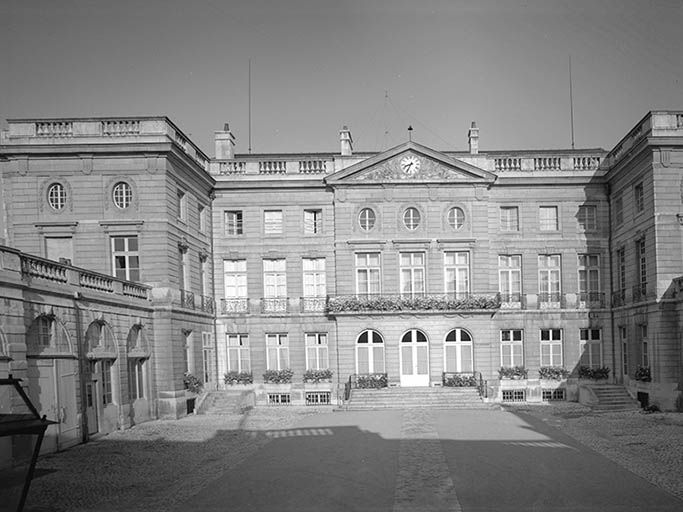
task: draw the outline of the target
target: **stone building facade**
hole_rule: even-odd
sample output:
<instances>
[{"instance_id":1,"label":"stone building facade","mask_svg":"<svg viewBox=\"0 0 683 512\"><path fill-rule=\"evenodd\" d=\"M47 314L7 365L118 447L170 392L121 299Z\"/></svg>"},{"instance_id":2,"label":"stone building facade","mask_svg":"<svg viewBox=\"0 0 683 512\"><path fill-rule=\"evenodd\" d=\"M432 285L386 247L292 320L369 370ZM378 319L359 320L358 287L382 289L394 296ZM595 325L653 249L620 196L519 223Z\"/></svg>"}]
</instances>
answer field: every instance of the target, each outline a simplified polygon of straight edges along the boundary
<instances>
[{"instance_id":1,"label":"stone building facade","mask_svg":"<svg viewBox=\"0 0 683 512\"><path fill-rule=\"evenodd\" d=\"M438 151L410 141L383 152L354 153L350 129L341 129L339 153L235 155L231 130L216 131L216 158L210 159L167 118L12 119L0 142L0 236L8 258L35 262L4 273L1 287L10 305L0 313L1 371L40 380L43 356L31 348L35 318L60 320L76 361L75 407L81 412L79 439L91 432L109 431L149 417L176 417L186 412L185 372L198 376L207 389L223 387L238 377L255 390L258 402L328 403L340 399L345 385L363 378L385 379L389 386L434 386L455 375L471 375L493 399L577 398L584 369L609 368L609 381L624 384L635 395L669 410L680 406L682 371L680 298L683 141L683 113L651 112L612 150L479 151L479 129L472 123L466 151ZM130 359L129 338L144 332L145 406L126 399L129 365L106 362ZM88 420L85 408L92 383L103 383L102 368L111 373L115 406ZM286 370L294 372L290 383L265 383L263 375ZM508 382L500 368L523 367L526 378ZM98 303L76 324L81 299ZM38 300L32 290L46 282L56 289ZM53 274L99 276L55 282ZM544 379L550 369L567 371L558 381ZM117 300L95 300L90 290ZM65 373L68 358L56 358ZM89 335L105 345L88 345ZM130 297L122 291L145 290Z\"/></svg>"}]
</instances>

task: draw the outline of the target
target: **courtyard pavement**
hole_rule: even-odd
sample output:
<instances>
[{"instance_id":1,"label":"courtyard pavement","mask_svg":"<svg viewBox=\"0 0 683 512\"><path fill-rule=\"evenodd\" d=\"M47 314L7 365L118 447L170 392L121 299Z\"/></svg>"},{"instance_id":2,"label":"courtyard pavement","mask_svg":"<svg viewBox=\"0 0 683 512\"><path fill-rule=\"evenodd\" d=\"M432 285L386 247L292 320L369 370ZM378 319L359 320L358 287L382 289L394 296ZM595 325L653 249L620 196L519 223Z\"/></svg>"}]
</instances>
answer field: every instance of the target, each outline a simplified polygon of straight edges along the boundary
<instances>
[{"instance_id":1,"label":"courtyard pavement","mask_svg":"<svg viewBox=\"0 0 683 512\"><path fill-rule=\"evenodd\" d=\"M596 414L573 403L555 406L515 407L504 410L431 410L332 412L328 409L284 407L255 409L242 416L192 416L176 421L153 421L41 459L26 507L27 512L58 511L242 511L481 511L486 510L683 511L682 455L683 427L680 415L643 415L638 412ZM665 450L636 451L643 446L632 442L641 439L660 438ZM623 435L609 435L615 424L633 434L625 444Z\"/></svg>"}]
</instances>

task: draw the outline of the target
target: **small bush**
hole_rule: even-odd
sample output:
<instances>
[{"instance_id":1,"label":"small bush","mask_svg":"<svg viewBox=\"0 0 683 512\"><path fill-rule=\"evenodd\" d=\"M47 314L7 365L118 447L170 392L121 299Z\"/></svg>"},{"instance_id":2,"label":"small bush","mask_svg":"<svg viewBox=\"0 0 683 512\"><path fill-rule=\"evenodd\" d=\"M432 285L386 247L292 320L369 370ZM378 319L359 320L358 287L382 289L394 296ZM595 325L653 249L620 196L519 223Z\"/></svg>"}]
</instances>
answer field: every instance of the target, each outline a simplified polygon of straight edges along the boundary
<instances>
[{"instance_id":1,"label":"small bush","mask_svg":"<svg viewBox=\"0 0 683 512\"><path fill-rule=\"evenodd\" d=\"M183 379L184 388L189 391L197 394L201 392L203 385L201 381L195 376L189 372L185 372Z\"/></svg>"},{"instance_id":2,"label":"small bush","mask_svg":"<svg viewBox=\"0 0 683 512\"><path fill-rule=\"evenodd\" d=\"M477 387L477 380L474 375L462 374L452 374L444 373L442 382L444 387Z\"/></svg>"},{"instance_id":3,"label":"small bush","mask_svg":"<svg viewBox=\"0 0 683 512\"><path fill-rule=\"evenodd\" d=\"M307 383L331 382L333 372L329 369L322 369L320 370L308 370L304 373L303 380Z\"/></svg>"},{"instance_id":4,"label":"small bush","mask_svg":"<svg viewBox=\"0 0 683 512\"><path fill-rule=\"evenodd\" d=\"M545 366L539 368L539 378L547 380L561 380L565 378L569 375L568 371L562 367L554 366Z\"/></svg>"},{"instance_id":5,"label":"small bush","mask_svg":"<svg viewBox=\"0 0 683 512\"><path fill-rule=\"evenodd\" d=\"M606 367L595 368L591 368L587 366L580 366L578 372L579 377L581 378L599 380L607 379L609 376L610 368Z\"/></svg>"},{"instance_id":6,"label":"small bush","mask_svg":"<svg viewBox=\"0 0 683 512\"><path fill-rule=\"evenodd\" d=\"M253 377L251 372L246 372L230 371L224 374L224 382L231 385L238 384L253 384Z\"/></svg>"},{"instance_id":7,"label":"small bush","mask_svg":"<svg viewBox=\"0 0 683 512\"><path fill-rule=\"evenodd\" d=\"M528 372L523 366L516 366L512 367L501 367L499 370L499 378L502 379L504 378L509 379L526 379Z\"/></svg>"},{"instance_id":8,"label":"small bush","mask_svg":"<svg viewBox=\"0 0 683 512\"><path fill-rule=\"evenodd\" d=\"M268 383L281 384L291 383L294 372L290 369L284 369L282 370L267 370L263 375L264 383Z\"/></svg>"},{"instance_id":9,"label":"small bush","mask_svg":"<svg viewBox=\"0 0 683 512\"><path fill-rule=\"evenodd\" d=\"M377 389L387 387L388 383L387 373L371 373L373 374L358 375L356 378L356 387L362 389Z\"/></svg>"},{"instance_id":10,"label":"small bush","mask_svg":"<svg viewBox=\"0 0 683 512\"><path fill-rule=\"evenodd\" d=\"M635 375L635 380L641 381L644 382L650 382L651 380L651 375L650 368L648 367L643 367L641 366L636 370Z\"/></svg>"}]
</instances>

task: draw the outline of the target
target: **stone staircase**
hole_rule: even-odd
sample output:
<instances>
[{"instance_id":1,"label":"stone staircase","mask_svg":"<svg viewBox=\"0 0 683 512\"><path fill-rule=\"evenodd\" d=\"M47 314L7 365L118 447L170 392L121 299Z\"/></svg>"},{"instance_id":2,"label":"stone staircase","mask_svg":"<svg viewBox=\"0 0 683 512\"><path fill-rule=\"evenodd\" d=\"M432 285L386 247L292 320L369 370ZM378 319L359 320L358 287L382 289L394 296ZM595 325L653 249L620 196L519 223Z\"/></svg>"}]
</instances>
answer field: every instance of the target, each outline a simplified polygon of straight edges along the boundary
<instances>
[{"instance_id":1,"label":"stone staircase","mask_svg":"<svg viewBox=\"0 0 683 512\"><path fill-rule=\"evenodd\" d=\"M243 413L245 409L253 407L253 392L250 390L220 390L218 391L211 391L201 405L198 411L199 414L217 415L234 414L239 414Z\"/></svg>"},{"instance_id":2,"label":"stone staircase","mask_svg":"<svg viewBox=\"0 0 683 512\"><path fill-rule=\"evenodd\" d=\"M480 397L476 388L461 387L457 388L451 387L392 387L379 389L353 389L348 403L344 405L344 409L349 410L398 409L429 408L450 409L489 409L495 406L491 404L484 403Z\"/></svg>"},{"instance_id":3,"label":"stone staircase","mask_svg":"<svg viewBox=\"0 0 683 512\"><path fill-rule=\"evenodd\" d=\"M610 411L633 410L640 408L638 402L631 397L623 386L608 384L602 384L600 385L592 385L588 386L598 399L598 403L591 406L595 410Z\"/></svg>"}]
</instances>

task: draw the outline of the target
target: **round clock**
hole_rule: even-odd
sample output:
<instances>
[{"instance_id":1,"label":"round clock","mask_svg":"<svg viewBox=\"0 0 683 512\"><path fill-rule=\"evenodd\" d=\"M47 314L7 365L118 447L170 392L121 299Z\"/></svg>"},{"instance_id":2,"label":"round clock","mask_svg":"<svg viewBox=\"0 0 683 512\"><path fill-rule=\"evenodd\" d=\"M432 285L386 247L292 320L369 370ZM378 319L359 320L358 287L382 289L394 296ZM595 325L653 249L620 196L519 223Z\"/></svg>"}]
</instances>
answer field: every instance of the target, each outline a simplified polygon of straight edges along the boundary
<instances>
[{"instance_id":1,"label":"round clock","mask_svg":"<svg viewBox=\"0 0 683 512\"><path fill-rule=\"evenodd\" d=\"M400 162L400 166L402 171L406 174L411 176L415 174L419 171L420 167L420 161L417 157L413 156L405 156Z\"/></svg>"}]
</instances>

